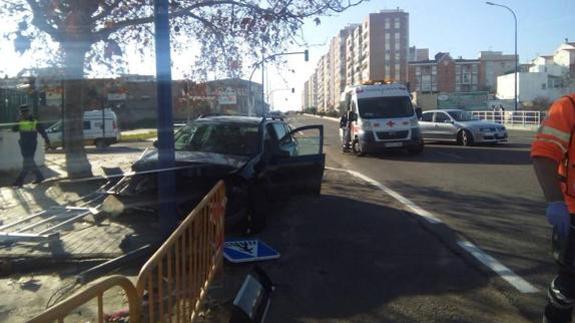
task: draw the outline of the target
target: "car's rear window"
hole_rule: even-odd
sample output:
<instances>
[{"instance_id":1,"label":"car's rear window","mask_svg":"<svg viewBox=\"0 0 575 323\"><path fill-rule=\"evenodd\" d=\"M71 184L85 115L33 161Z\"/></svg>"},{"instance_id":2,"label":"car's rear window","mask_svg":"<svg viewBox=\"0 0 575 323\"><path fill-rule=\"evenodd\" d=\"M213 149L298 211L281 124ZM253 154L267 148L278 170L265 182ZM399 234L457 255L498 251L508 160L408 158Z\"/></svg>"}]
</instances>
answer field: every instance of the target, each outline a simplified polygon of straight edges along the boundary
<instances>
[{"instance_id":1,"label":"car's rear window","mask_svg":"<svg viewBox=\"0 0 575 323\"><path fill-rule=\"evenodd\" d=\"M407 97L378 97L374 98L368 98L358 99L359 114L363 119L386 118L409 117L414 115L414 111L409 98Z\"/></svg>"},{"instance_id":2,"label":"car's rear window","mask_svg":"<svg viewBox=\"0 0 575 323\"><path fill-rule=\"evenodd\" d=\"M256 124L236 123L213 123L197 122L189 125L183 128L176 134L175 141L175 149L183 151L194 151L216 153L243 156L250 156L255 155L258 151L258 127Z\"/></svg>"}]
</instances>

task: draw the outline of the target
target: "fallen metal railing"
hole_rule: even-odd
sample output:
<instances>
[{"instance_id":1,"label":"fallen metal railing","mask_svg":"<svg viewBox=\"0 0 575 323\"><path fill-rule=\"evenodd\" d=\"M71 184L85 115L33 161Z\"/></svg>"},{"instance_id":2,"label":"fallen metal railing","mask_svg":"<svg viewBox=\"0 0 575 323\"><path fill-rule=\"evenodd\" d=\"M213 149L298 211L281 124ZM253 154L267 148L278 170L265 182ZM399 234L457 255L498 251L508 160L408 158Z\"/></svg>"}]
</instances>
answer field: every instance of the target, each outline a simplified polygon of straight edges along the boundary
<instances>
[{"instance_id":1,"label":"fallen metal railing","mask_svg":"<svg viewBox=\"0 0 575 323\"><path fill-rule=\"evenodd\" d=\"M135 287L127 277L118 275L102 278L74 295L48 309L28 322L36 323L53 322L64 322L64 318L74 313L79 307L96 298L97 304L98 322L105 322L103 295L106 291L117 286L122 287L126 293L130 322L162 322L175 320L177 322L191 322L194 318L210 282L223 263L224 219L226 200L225 186L223 181L219 181L145 264L140 271Z\"/></svg>"}]
</instances>

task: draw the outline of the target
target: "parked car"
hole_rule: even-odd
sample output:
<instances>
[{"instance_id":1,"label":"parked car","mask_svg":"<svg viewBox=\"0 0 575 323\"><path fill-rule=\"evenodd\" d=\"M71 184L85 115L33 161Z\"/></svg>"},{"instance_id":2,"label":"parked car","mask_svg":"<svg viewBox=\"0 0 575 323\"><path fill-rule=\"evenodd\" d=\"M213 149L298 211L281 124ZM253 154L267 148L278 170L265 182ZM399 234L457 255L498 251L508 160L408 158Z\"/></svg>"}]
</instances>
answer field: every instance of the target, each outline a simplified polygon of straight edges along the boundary
<instances>
[{"instance_id":1,"label":"parked car","mask_svg":"<svg viewBox=\"0 0 575 323\"><path fill-rule=\"evenodd\" d=\"M216 116L196 119L175 133L176 193L175 199L182 215L186 215L221 178L225 181L227 194L226 227L230 228L240 223L247 223L255 232L264 228L266 213L272 212L268 202L274 198L283 199L290 194L320 194L325 162L325 156L323 152L323 126L319 125L306 126L291 130L285 122L277 119L236 116ZM142 207L155 208L157 204L157 195L158 151L152 148L133 164L132 168L136 175L123 177L108 193L114 200L116 205L119 201L124 209Z\"/></svg>"},{"instance_id":2,"label":"parked car","mask_svg":"<svg viewBox=\"0 0 575 323\"><path fill-rule=\"evenodd\" d=\"M83 128L84 140L85 145L94 145L99 148L103 148L118 142L120 139L120 131L118 128L118 121L116 113L110 109L104 109L104 111L100 110L92 110L84 112ZM62 146L62 122L60 120L45 130L53 147L57 147Z\"/></svg>"},{"instance_id":3,"label":"parked car","mask_svg":"<svg viewBox=\"0 0 575 323\"><path fill-rule=\"evenodd\" d=\"M476 143L491 143L495 144L507 141L508 135L505 127L497 123L487 121L476 118L470 112L457 109L447 109L443 110L432 110L423 112L419 122L420 127L424 140L429 141L447 141L456 142L461 145L467 146Z\"/></svg>"}]
</instances>

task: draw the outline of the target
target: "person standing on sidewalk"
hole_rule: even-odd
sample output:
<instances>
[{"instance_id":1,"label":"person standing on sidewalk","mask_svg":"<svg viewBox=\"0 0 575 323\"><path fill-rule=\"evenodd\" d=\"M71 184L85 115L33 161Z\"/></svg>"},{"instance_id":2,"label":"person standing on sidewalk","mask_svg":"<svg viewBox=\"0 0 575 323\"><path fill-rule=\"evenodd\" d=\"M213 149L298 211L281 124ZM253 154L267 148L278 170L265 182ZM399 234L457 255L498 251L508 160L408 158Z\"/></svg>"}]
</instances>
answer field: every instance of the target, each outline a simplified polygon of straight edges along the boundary
<instances>
[{"instance_id":1,"label":"person standing on sidewalk","mask_svg":"<svg viewBox=\"0 0 575 323\"><path fill-rule=\"evenodd\" d=\"M570 95L563 97L554 102L548 111L548 115L540 127L533 143L531 151L535 172L548 204L546 214L549 223L553 226L552 241L553 256L557 262L558 274L550 284L547 295L547 304L544 310L543 322L570 322L575 302L575 179L575 141L572 137L575 129L575 92Z\"/></svg>"},{"instance_id":2,"label":"person standing on sidewalk","mask_svg":"<svg viewBox=\"0 0 575 323\"><path fill-rule=\"evenodd\" d=\"M47 147L51 147L49 139L42 125L30 114L30 108L26 105L22 105L19 107L20 111L20 117L16 125L13 126L12 131L20 133L19 143L23 162L22 170L13 184L16 187L21 187L27 174L30 172L34 173L36 177L35 183L39 183L43 181L44 177L40 170L35 163L34 157L37 145L37 137L39 133L44 139Z\"/></svg>"}]
</instances>

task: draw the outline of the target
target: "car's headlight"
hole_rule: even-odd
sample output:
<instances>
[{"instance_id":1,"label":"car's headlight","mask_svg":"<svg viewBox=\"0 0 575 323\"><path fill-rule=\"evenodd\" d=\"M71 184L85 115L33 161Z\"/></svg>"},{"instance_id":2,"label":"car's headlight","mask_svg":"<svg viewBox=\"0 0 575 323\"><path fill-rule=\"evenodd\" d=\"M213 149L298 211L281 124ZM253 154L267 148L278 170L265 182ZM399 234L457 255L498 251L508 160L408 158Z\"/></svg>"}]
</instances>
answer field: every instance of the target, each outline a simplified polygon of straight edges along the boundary
<instances>
[{"instance_id":1,"label":"car's headlight","mask_svg":"<svg viewBox=\"0 0 575 323\"><path fill-rule=\"evenodd\" d=\"M361 127L363 131L368 131L372 130L371 125L372 124L368 121L364 121L366 122L363 122Z\"/></svg>"}]
</instances>

